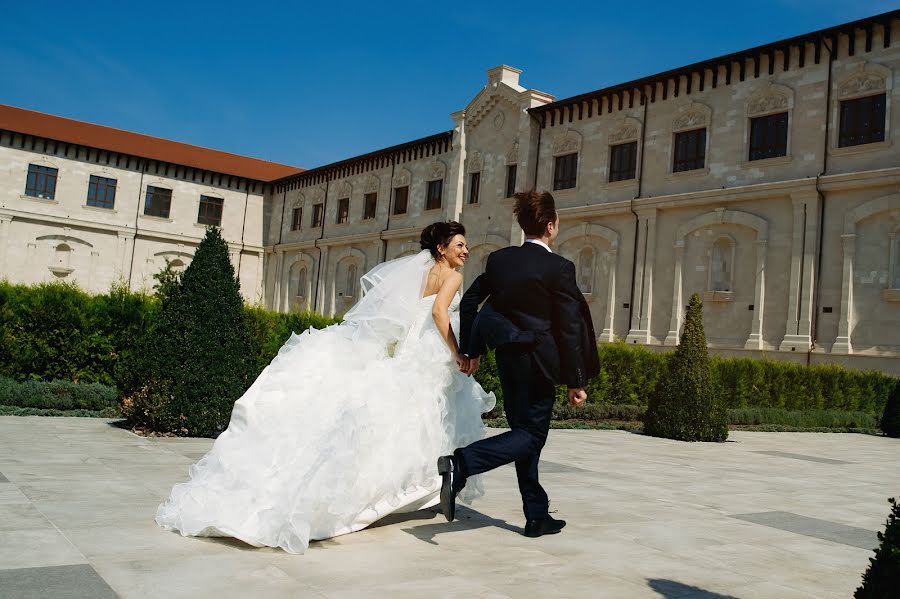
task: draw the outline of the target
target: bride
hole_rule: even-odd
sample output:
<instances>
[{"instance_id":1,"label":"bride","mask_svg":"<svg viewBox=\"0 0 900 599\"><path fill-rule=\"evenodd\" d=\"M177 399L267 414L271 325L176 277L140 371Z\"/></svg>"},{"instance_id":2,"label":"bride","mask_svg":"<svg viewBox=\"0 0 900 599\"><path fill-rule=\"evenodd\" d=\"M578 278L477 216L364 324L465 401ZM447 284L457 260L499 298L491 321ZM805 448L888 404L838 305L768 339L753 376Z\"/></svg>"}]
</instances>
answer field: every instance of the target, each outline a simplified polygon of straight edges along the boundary
<instances>
[{"instance_id":1,"label":"bride","mask_svg":"<svg viewBox=\"0 0 900 599\"><path fill-rule=\"evenodd\" d=\"M437 222L422 230L421 253L379 264L361 279L364 297L345 315L343 323L293 336L234 406L229 425L206 455L190 469L191 480L175 485L168 499L157 510L156 523L185 536L230 536L255 546L280 547L291 553L303 553L310 540L324 539L360 530L390 513L412 511L437 504L440 484L435 458L484 437L480 415L493 407L495 398L462 372L468 365L457 344L460 272L468 253L461 223ZM460 499L469 501L484 493L477 477L470 478Z\"/></svg>"}]
</instances>

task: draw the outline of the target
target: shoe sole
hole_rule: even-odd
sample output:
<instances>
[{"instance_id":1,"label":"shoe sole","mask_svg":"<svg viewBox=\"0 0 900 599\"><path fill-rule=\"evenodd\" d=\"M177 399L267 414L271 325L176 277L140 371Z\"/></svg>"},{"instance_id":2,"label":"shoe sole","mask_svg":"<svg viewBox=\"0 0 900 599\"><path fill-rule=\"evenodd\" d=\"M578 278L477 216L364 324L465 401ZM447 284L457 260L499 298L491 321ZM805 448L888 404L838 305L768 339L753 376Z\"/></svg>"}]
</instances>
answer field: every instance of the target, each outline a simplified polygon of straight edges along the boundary
<instances>
[{"instance_id":1,"label":"shoe sole","mask_svg":"<svg viewBox=\"0 0 900 599\"><path fill-rule=\"evenodd\" d=\"M438 461L438 471L442 478L440 497L441 510L447 521L452 522L455 518L455 502L452 491L452 463L449 456L441 456Z\"/></svg>"},{"instance_id":2,"label":"shoe sole","mask_svg":"<svg viewBox=\"0 0 900 599\"><path fill-rule=\"evenodd\" d=\"M538 534L525 534L524 536L528 537L529 538L538 538L542 536L556 534L560 533L562 529L552 531L542 532Z\"/></svg>"}]
</instances>

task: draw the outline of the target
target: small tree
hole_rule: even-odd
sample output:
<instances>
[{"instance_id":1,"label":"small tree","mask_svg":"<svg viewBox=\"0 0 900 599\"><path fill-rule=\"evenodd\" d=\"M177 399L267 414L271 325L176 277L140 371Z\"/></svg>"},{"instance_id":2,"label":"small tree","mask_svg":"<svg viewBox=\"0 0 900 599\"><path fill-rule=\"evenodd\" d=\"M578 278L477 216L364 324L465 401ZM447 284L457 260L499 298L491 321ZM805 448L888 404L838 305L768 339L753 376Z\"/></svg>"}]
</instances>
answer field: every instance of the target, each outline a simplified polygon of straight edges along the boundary
<instances>
[{"instance_id":1,"label":"small tree","mask_svg":"<svg viewBox=\"0 0 900 599\"><path fill-rule=\"evenodd\" d=\"M886 599L896 597L900 589L900 505L893 497L887 501L893 506L888 517L884 532L878 532L878 538L880 545L875 551L875 556L869 560L870 564L863 576L863 583L856 591L854 595L855 599Z\"/></svg>"},{"instance_id":2,"label":"small tree","mask_svg":"<svg viewBox=\"0 0 900 599\"><path fill-rule=\"evenodd\" d=\"M681 341L668 362L666 371L657 384L649 399L644 424L644 432L649 435L688 441L724 441L728 436L727 415L724 405L715 393L702 318L702 302L697 294L693 294L688 304Z\"/></svg>"},{"instance_id":3,"label":"small tree","mask_svg":"<svg viewBox=\"0 0 900 599\"><path fill-rule=\"evenodd\" d=\"M218 229L210 227L198 247L191 263L179 280L159 278L164 293L160 312L153 326L140 344L137 380L123 402L124 411L133 415L132 421L164 431L186 436L215 436L227 425L234 402L246 391L256 374L255 359L256 355L239 290L239 283L229 259L227 246Z\"/></svg>"},{"instance_id":4,"label":"small tree","mask_svg":"<svg viewBox=\"0 0 900 599\"><path fill-rule=\"evenodd\" d=\"M896 438L900 436L900 381L894 387L886 403L884 411L881 419L880 426L885 435Z\"/></svg>"}]
</instances>

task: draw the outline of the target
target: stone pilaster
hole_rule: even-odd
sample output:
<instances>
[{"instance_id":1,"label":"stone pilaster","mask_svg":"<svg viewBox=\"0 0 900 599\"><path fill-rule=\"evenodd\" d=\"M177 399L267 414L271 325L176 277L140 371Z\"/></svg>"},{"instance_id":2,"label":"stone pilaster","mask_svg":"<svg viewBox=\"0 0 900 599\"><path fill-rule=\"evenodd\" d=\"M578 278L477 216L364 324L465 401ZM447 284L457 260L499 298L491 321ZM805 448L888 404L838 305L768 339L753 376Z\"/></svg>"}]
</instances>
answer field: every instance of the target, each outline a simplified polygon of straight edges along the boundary
<instances>
[{"instance_id":1,"label":"stone pilaster","mask_svg":"<svg viewBox=\"0 0 900 599\"><path fill-rule=\"evenodd\" d=\"M647 344L650 340L650 332L652 308L652 297L653 267L655 260L656 238L656 208L638 211L638 253L636 257L635 280L635 293L630 330L626 339L626 343L636 343Z\"/></svg>"},{"instance_id":2,"label":"stone pilaster","mask_svg":"<svg viewBox=\"0 0 900 599\"><path fill-rule=\"evenodd\" d=\"M765 239L755 241L757 255L754 300L754 314L751 326L751 331L750 335L745 343L745 349L752 350L763 350L764 297L765 299L765 279L766 269L767 243Z\"/></svg>"},{"instance_id":3,"label":"stone pilaster","mask_svg":"<svg viewBox=\"0 0 900 599\"><path fill-rule=\"evenodd\" d=\"M780 351L809 351L812 345L812 333L811 328L813 305L813 293L816 274L815 270L819 212L819 199L817 193L804 193L792 195L793 209L793 236L790 275L790 286L786 332L780 347Z\"/></svg>"},{"instance_id":4,"label":"stone pilaster","mask_svg":"<svg viewBox=\"0 0 900 599\"><path fill-rule=\"evenodd\" d=\"M672 303L672 311L670 319L670 328L663 345L672 346L678 345L680 337L680 331L683 309L683 278L682 274L683 268L683 259L685 244L684 239L679 239L674 246L675 262Z\"/></svg>"},{"instance_id":5,"label":"stone pilaster","mask_svg":"<svg viewBox=\"0 0 900 599\"><path fill-rule=\"evenodd\" d=\"M842 284L840 315L838 325L838 334L830 353L847 355L853 353L851 341L853 310L853 295L854 265L856 246L856 234L845 234L841 236L843 253Z\"/></svg>"}]
</instances>

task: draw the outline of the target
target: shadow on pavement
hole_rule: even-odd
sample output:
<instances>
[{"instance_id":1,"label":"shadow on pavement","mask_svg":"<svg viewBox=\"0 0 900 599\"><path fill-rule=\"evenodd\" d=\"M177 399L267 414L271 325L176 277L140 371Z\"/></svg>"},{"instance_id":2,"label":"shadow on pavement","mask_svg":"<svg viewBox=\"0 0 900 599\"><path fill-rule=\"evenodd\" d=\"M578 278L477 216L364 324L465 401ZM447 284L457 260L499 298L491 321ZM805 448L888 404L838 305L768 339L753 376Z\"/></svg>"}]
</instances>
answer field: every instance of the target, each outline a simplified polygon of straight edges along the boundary
<instances>
[{"instance_id":1,"label":"shadow on pavement","mask_svg":"<svg viewBox=\"0 0 900 599\"><path fill-rule=\"evenodd\" d=\"M401 529L405 532L423 541L435 545L439 544L433 539L439 534L451 533L466 530L471 530L488 527L500 528L520 534L524 532L523 528L512 525L503 520L492 518L470 508L459 505L457 509L457 518L452 522L447 522L441 517L437 523ZM432 510L423 510L412 514L430 514L421 519L430 519L438 516L437 512Z\"/></svg>"},{"instance_id":2,"label":"shadow on pavement","mask_svg":"<svg viewBox=\"0 0 900 599\"><path fill-rule=\"evenodd\" d=\"M648 579L647 582L652 589L662 596L668 599L739 599L732 595L724 595L689 585L666 579Z\"/></svg>"}]
</instances>

